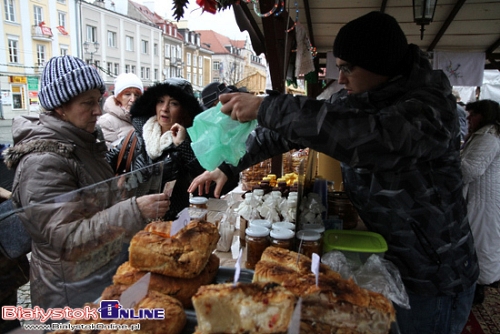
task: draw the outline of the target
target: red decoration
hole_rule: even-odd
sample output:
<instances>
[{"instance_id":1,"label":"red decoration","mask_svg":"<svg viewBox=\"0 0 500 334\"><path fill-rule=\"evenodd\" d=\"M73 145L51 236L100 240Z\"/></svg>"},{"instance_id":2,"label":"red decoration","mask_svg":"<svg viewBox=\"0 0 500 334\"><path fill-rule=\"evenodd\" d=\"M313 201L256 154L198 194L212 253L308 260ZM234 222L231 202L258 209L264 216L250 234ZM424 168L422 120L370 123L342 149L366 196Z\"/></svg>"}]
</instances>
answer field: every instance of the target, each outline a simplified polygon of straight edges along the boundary
<instances>
[{"instance_id":1,"label":"red decoration","mask_svg":"<svg viewBox=\"0 0 500 334\"><path fill-rule=\"evenodd\" d=\"M196 0L196 2L199 6L203 8L203 11L206 11L212 14L215 14L217 10L217 2L214 0Z\"/></svg>"},{"instance_id":2,"label":"red decoration","mask_svg":"<svg viewBox=\"0 0 500 334\"><path fill-rule=\"evenodd\" d=\"M61 34L66 35L68 35L68 33L63 26L57 26L57 28Z\"/></svg>"}]
</instances>

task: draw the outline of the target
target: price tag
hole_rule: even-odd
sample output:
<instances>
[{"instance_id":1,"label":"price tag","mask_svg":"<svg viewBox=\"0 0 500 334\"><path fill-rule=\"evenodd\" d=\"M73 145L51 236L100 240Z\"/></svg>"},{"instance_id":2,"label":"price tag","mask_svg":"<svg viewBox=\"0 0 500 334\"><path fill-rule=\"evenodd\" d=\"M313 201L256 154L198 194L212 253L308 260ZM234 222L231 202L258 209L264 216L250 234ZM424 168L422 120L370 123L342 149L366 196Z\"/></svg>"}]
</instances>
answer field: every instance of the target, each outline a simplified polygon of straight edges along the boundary
<instances>
[{"instance_id":1,"label":"price tag","mask_svg":"<svg viewBox=\"0 0 500 334\"><path fill-rule=\"evenodd\" d=\"M299 334L300 332L301 309L302 299L300 296L296 305L289 324L287 334Z\"/></svg>"},{"instance_id":2,"label":"price tag","mask_svg":"<svg viewBox=\"0 0 500 334\"><path fill-rule=\"evenodd\" d=\"M236 286L237 282L238 282L241 270L241 266L242 248L240 248L238 257L235 264L235 270L233 286Z\"/></svg>"},{"instance_id":3,"label":"price tag","mask_svg":"<svg viewBox=\"0 0 500 334\"><path fill-rule=\"evenodd\" d=\"M148 291L151 273L149 272L145 275L135 283L125 290L120 297L120 303L123 307L128 309L132 308L140 302L147 295Z\"/></svg>"},{"instance_id":4,"label":"price tag","mask_svg":"<svg viewBox=\"0 0 500 334\"><path fill-rule=\"evenodd\" d=\"M316 286L318 286L319 280L319 270L320 258L318 254L314 253L312 255L311 271L315 274L316 278Z\"/></svg>"},{"instance_id":5,"label":"price tag","mask_svg":"<svg viewBox=\"0 0 500 334\"><path fill-rule=\"evenodd\" d=\"M174 221L172 223L170 232L170 236L173 237L180 230L187 225L190 221L189 208L185 208L179 213L178 218Z\"/></svg>"}]
</instances>

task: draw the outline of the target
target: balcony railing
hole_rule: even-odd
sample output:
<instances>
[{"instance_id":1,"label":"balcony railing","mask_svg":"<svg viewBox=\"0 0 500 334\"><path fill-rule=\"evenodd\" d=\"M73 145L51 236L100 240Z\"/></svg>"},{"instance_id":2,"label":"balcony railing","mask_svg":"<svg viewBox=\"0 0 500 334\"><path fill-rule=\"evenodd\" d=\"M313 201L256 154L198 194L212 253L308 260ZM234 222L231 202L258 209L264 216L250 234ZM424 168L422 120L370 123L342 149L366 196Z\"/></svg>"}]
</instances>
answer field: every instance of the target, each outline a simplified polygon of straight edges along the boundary
<instances>
[{"instance_id":1,"label":"balcony railing","mask_svg":"<svg viewBox=\"0 0 500 334\"><path fill-rule=\"evenodd\" d=\"M32 38L37 40L41 40L48 41L52 40L52 36L53 36L51 28L46 26L35 25L33 26L32 27Z\"/></svg>"}]
</instances>

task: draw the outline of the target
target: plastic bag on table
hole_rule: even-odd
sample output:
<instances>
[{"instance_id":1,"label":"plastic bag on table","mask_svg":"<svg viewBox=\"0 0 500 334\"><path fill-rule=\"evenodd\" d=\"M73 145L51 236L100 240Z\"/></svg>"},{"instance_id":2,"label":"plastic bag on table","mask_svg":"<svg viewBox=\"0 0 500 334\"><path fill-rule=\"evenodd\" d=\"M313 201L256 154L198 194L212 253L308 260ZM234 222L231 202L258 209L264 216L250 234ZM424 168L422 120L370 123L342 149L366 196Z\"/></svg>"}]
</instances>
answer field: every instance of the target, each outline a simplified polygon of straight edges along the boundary
<instances>
[{"instance_id":1,"label":"plastic bag on table","mask_svg":"<svg viewBox=\"0 0 500 334\"><path fill-rule=\"evenodd\" d=\"M403 283L398 269L393 263L379 256L374 254L369 257L363 265L356 264L345 257L343 253L339 251L332 251L323 255L321 262L327 265L332 269L340 273L342 277L346 279L352 277L356 283L363 288L383 294L387 298L398 305L403 308L410 309L409 298Z\"/></svg>"},{"instance_id":2,"label":"plastic bag on table","mask_svg":"<svg viewBox=\"0 0 500 334\"><path fill-rule=\"evenodd\" d=\"M246 153L246 140L251 131L257 126L257 120L245 123L241 123L220 112L222 105L219 101L217 105L203 112L195 117L192 127L188 128L187 131L192 141L191 146L202 167L211 172L223 162L226 162L232 165L237 165L240 159Z\"/></svg>"}]
</instances>

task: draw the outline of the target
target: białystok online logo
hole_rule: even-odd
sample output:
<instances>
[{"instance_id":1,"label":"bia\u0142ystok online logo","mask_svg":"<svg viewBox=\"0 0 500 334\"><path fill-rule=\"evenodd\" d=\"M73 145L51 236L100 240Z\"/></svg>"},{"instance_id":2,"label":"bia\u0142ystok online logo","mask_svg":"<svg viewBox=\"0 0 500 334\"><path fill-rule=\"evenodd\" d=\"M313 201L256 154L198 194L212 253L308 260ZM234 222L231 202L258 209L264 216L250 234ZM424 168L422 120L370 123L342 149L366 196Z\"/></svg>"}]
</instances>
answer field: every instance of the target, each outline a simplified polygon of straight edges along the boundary
<instances>
[{"instance_id":1,"label":"bia\u0142ystok online logo","mask_svg":"<svg viewBox=\"0 0 500 334\"><path fill-rule=\"evenodd\" d=\"M165 311L161 308L150 309L140 308L136 310L132 308L124 308L118 300L102 300L98 309L85 306L82 308L73 309L69 307L61 308L50 308L45 310L37 306L33 308L25 308L17 306L2 306L2 320L17 320L29 321L36 320L44 323L50 320L91 320L106 319L110 320L115 319L152 319L156 320L165 318Z\"/></svg>"}]
</instances>

